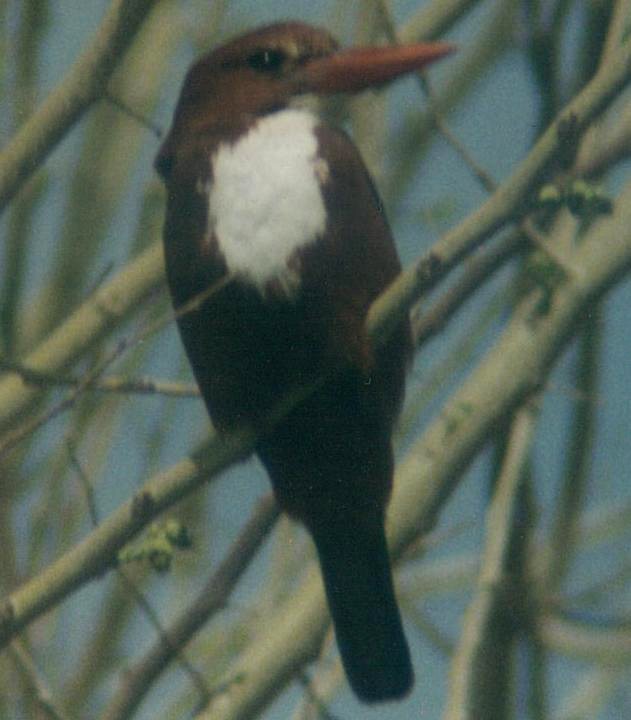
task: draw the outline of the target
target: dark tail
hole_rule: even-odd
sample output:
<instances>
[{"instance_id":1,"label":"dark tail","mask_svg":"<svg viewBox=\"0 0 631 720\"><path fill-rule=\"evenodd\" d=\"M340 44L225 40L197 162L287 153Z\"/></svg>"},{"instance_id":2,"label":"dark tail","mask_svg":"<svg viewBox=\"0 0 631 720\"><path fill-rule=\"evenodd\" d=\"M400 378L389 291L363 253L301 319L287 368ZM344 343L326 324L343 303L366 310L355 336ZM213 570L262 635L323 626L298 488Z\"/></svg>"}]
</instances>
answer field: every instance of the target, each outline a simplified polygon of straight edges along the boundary
<instances>
[{"instance_id":1,"label":"dark tail","mask_svg":"<svg viewBox=\"0 0 631 720\"><path fill-rule=\"evenodd\" d=\"M414 679L409 652L395 596L383 522L379 516L373 524L355 523L350 519L333 521L311 529L318 553L327 597L340 653L349 682L357 696L366 703L399 699L411 689Z\"/></svg>"}]
</instances>

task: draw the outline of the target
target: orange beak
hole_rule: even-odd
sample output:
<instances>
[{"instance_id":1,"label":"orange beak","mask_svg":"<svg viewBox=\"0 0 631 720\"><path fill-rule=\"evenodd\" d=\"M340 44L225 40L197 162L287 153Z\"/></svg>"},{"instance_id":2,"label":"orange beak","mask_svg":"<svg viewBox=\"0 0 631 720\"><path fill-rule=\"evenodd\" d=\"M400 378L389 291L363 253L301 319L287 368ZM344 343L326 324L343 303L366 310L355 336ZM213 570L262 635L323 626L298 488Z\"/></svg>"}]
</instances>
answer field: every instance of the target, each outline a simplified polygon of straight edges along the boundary
<instances>
[{"instance_id":1,"label":"orange beak","mask_svg":"<svg viewBox=\"0 0 631 720\"><path fill-rule=\"evenodd\" d=\"M399 46L379 46L341 50L331 56L313 59L305 66L303 78L309 91L325 95L346 92L357 92L367 88L381 85L410 72L419 70L455 51L456 45L443 42L433 42Z\"/></svg>"}]
</instances>

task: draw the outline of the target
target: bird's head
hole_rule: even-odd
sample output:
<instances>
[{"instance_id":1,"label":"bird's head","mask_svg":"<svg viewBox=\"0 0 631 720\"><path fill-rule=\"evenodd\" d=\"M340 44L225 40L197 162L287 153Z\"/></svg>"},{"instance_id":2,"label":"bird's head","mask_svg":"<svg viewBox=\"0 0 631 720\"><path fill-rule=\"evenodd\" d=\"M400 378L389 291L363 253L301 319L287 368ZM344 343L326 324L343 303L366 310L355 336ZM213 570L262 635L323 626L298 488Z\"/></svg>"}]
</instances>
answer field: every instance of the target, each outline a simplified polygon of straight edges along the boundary
<instances>
[{"instance_id":1,"label":"bird's head","mask_svg":"<svg viewBox=\"0 0 631 720\"><path fill-rule=\"evenodd\" d=\"M352 93L384 84L404 74L419 69L451 52L454 48L449 43L437 42L397 46L378 46L342 49L328 31L298 22L286 22L257 29L220 46L198 60L188 71L176 109L172 127L157 158L156 167L165 176L176 145L192 133L210 133L226 139L237 136L259 117L284 108L306 96L327 96L339 93Z\"/></svg>"}]
</instances>

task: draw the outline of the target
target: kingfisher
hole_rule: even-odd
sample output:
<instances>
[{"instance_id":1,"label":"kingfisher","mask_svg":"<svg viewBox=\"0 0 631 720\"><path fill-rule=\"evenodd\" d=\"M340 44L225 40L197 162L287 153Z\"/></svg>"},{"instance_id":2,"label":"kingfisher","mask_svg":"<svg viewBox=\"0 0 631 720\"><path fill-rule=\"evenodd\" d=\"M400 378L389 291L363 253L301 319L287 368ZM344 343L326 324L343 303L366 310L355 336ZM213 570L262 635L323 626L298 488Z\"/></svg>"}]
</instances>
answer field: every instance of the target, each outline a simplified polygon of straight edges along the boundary
<instances>
[{"instance_id":1,"label":"kingfisher","mask_svg":"<svg viewBox=\"0 0 631 720\"><path fill-rule=\"evenodd\" d=\"M413 686L414 674L395 594L385 532L385 514L392 486L394 464L391 437L404 392L405 374L412 352L409 322L403 320L384 343L373 345L365 327L369 306L399 274L401 266L380 198L357 148L345 132L324 121L314 109L317 99L379 86L446 56L454 47L444 42L342 49L328 31L298 22L284 22L256 29L213 50L193 64L185 78L170 128L154 163L167 188L164 246L167 278L183 344L213 424L220 433L248 426L259 431L256 452L269 475L279 506L306 527L315 544L339 650L348 681L359 699L368 703L401 699ZM281 397L326 377L311 394L271 427L268 418Z\"/></svg>"}]
</instances>

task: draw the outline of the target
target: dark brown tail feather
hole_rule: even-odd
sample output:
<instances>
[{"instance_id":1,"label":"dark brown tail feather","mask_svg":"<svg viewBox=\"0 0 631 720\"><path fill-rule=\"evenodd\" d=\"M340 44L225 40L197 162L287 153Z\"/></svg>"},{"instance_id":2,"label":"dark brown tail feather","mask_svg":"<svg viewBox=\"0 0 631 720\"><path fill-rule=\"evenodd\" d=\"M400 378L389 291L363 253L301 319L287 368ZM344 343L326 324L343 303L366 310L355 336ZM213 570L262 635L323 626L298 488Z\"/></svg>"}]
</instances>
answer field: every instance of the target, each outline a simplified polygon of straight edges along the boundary
<instances>
[{"instance_id":1,"label":"dark brown tail feather","mask_svg":"<svg viewBox=\"0 0 631 720\"><path fill-rule=\"evenodd\" d=\"M310 528L318 553L327 597L342 660L350 685L361 700L369 703L399 699L410 691L414 678L409 652L395 596L383 522L379 516L370 523L354 523L346 517Z\"/></svg>"}]
</instances>

